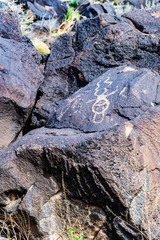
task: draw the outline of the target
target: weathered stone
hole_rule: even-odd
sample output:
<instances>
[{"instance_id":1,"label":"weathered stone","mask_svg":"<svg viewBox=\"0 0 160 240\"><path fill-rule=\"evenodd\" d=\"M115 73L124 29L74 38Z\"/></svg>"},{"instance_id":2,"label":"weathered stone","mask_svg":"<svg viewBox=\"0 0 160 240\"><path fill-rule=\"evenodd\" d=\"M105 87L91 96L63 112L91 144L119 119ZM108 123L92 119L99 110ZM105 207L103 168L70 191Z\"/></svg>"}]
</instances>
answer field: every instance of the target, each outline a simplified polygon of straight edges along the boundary
<instances>
[{"instance_id":1,"label":"weathered stone","mask_svg":"<svg viewBox=\"0 0 160 240\"><path fill-rule=\"evenodd\" d=\"M116 13L114 7L110 4L105 3L103 4L94 4L90 6L87 6L81 13L88 18L95 18L93 17L98 16L104 13L108 13L111 14L116 15Z\"/></svg>"},{"instance_id":2,"label":"weathered stone","mask_svg":"<svg viewBox=\"0 0 160 240\"><path fill-rule=\"evenodd\" d=\"M66 196L62 198L61 193L57 194L60 190L59 185L55 179L50 167L46 161L43 146L31 143L30 147L33 146L37 154L31 160L30 155L34 151L25 148L26 142L21 141L20 145L17 141L15 148L14 144L8 148L1 150L0 175L2 179L0 190L0 206L8 211L12 211L18 208L28 213L30 217L34 217L39 225L39 232L43 233L44 239L49 239L58 235L58 233L65 237L65 230L71 225L80 231L84 230L91 240L95 235L97 240L106 239L105 228L106 217L103 211L97 207L85 204L85 203L70 199L66 200ZM51 137L56 136L62 138L65 136L75 136L81 132L70 130L55 130L51 132ZM50 130L42 129L42 134L50 134ZM41 158L41 154L43 155L44 152L44 159L40 164ZM25 151L25 161L23 155ZM10 199L11 193L12 195L12 199ZM25 164L23 166L23 160ZM61 176L62 181L63 176ZM68 213L68 208L70 209ZM87 229L85 229L87 224Z\"/></svg>"},{"instance_id":3,"label":"weathered stone","mask_svg":"<svg viewBox=\"0 0 160 240\"><path fill-rule=\"evenodd\" d=\"M33 3L33 4L29 1L27 1L27 5L29 9L30 8L32 12L33 12L35 16L41 19L49 19L54 17L55 18L57 17L56 10L55 12L54 8L47 8L42 6L36 2Z\"/></svg>"},{"instance_id":4,"label":"weathered stone","mask_svg":"<svg viewBox=\"0 0 160 240\"><path fill-rule=\"evenodd\" d=\"M129 65L133 65L136 67L143 67L160 72L159 39L159 33L157 32L150 34L146 34L137 29L129 19L125 18L118 18L109 14L103 14L92 19L84 19L77 22L73 29L76 33L70 33L60 37L54 42L51 54L46 65L45 74L45 79L44 88L42 85L41 96L42 99L37 102L35 113L36 111L35 117L33 111L33 121L32 125L37 126L45 125L49 117L55 110L55 106L60 103L60 101L67 97L72 93L98 77L109 69L118 66ZM73 90L68 92L67 87L64 95L63 93L60 98L59 93L57 96L58 102L56 99L54 86L52 91L50 87L50 84L57 87L58 83L55 84L58 74L61 84L66 85ZM142 12L137 12L137 19L143 16ZM45 113L41 106L42 101L42 105L45 109ZM74 89L71 85L77 85ZM148 14L148 10L143 10ZM61 87L59 86L59 90L61 91Z\"/></svg>"},{"instance_id":5,"label":"weathered stone","mask_svg":"<svg viewBox=\"0 0 160 240\"><path fill-rule=\"evenodd\" d=\"M56 17L60 23L64 18L64 14L68 13L67 12L67 5L65 1L57 0L51 1L53 0L37 0L36 2L32 0L28 1L27 2L28 6L31 7L31 8L38 17L43 18L47 18L47 20L49 16Z\"/></svg>"},{"instance_id":6,"label":"weathered stone","mask_svg":"<svg viewBox=\"0 0 160 240\"><path fill-rule=\"evenodd\" d=\"M135 9L131 11L128 13L124 14L124 18L125 17L131 20L136 27L138 29L142 32L144 33L151 34L155 33L159 33L160 29L160 6L157 6L157 7L146 9Z\"/></svg>"},{"instance_id":7,"label":"weathered stone","mask_svg":"<svg viewBox=\"0 0 160 240\"><path fill-rule=\"evenodd\" d=\"M84 202L73 199L67 199L60 193L52 197L46 204L42 206L40 213L40 226L43 230L49 236L44 239L49 240L50 238L55 239L63 236L63 239L69 239L65 236L64 232L71 227L77 233L75 234L80 236L83 232L87 237L87 239L106 240L106 235L104 229L105 229L106 217L104 213L101 209L91 205L85 204Z\"/></svg>"},{"instance_id":8,"label":"weathered stone","mask_svg":"<svg viewBox=\"0 0 160 240\"><path fill-rule=\"evenodd\" d=\"M46 75L49 75L57 69L59 69L68 65L73 61L75 54L75 52L72 46L72 35L71 33L69 34L65 34L59 37L53 44L53 45L50 56L49 56L46 67Z\"/></svg>"},{"instance_id":9,"label":"weathered stone","mask_svg":"<svg viewBox=\"0 0 160 240\"><path fill-rule=\"evenodd\" d=\"M74 50L72 46L72 34L63 34L54 44L53 42L53 47L51 53L49 57L45 71L45 77L44 82L41 86L38 94L39 98L35 107L33 111L32 116L31 125L35 127L39 126L43 126L47 122L50 115L56 108L60 101L66 98L80 88L80 86L83 86L87 83L80 82L78 74L73 68L68 68L69 64L73 61L75 55Z\"/></svg>"},{"instance_id":10,"label":"weathered stone","mask_svg":"<svg viewBox=\"0 0 160 240\"><path fill-rule=\"evenodd\" d=\"M44 82L40 88L38 92L39 99L38 100L34 109L32 113L31 126L34 127L40 127L44 125L45 125L48 120L51 113L55 111L57 106L62 99L67 97L68 95L69 97L69 76L68 78L66 72L57 72L59 71L52 73L52 75L45 78Z\"/></svg>"},{"instance_id":11,"label":"weathered stone","mask_svg":"<svg viewBox=\"0 0 160 240\"><path fill-rule=\"evenodd\" d=\"M146 6L146 3L150 3L150 1L148 2L145 0L124 0L125 5L127 3L128 3L132 4L134 7L140 9ZM155 0L154 3L156 2Z\"/></svg>"},{"instance_id":12,"label":"weathered stone","mask_svg":"<svg viewBox=\"0 0 160 240\"><path fill-rule=\"evenodd\" d=\"M160 60L159 53L159 36L151 34L145 34L136 29L132 22L124 18L117 19L116 17L111 16L108 14L104 14L100 17L97 17L93 19L85 19L77 23L76 28L76 43L78 46L75 55L76 56L72 64L81 74L85 80L85 81L89 82L99 76L103 73L108 69L114 67L126 64L133 64L138 67L147 67L147 68L159 71L159 64ZM94 23L91 25L92 21Z\"/></svg>"},{"instance_id":13,"label":"weathered stone","mask_svg":"<svg viewBox=\"0 0 160 240\"><path fill-rule=\"evenodd\" d=\"M1 10L0 13L0 36L4 38L11 39L13 39L20 42L22 41L22 36L21 32L20 27L17 16L12 12L5 11Z\"/></svg>"},{"instance_id":14,"label":"weathered stone","mask_svg":"<svg viewBox=\"0 0 160 240\"><path fill-rule=\"evenodd\" d=\"M61 128L67 127L77 129L86 132L90 132L106 130L127 120L131 120L135 118L152 106L159 104L158 97L158 91L160 80L159 74L146 69L140 69L127 66L111 69L90 83L85 87L75 93L67 99L62 102L57 109L56 113L50 118L50 121L47 126Z\"/></svg>"},{"instance_id":15,"label":"weathered stone","mask_svg":"<svg viewBox=\"0 0 160 240\"><path fill-rule=\"evenodd\" d=\"M40 225L44 232L48 230L48 225L45 225L45 219L38 217L41 210L42 217L45 211L46 216L46 224L49 224L47 217L51 221L50 210L51 206L55 206L54 200L57 188L50 187L61 182L66 194L70 198L79 199L89 204L101 207L106 212L107 222L106 230L108 239L110 240L118 238L127 240L127 236L138 239L146 239L145 235L151 236L155 240L159 240L159 225L158 221L160 200L159 195L159 175L158 171L159 167L159 128L160 106L155 107L150 107L148 111L142 114L131 122L127 121L119 126L110 128L110 131L105 131L85 134L75 130L65 129L47 129L43 128L32 131L9 147L0 151L1 159L0 165L1 169L0 179L1 183L0 189L1 195L10 190L25 191L21 204L22 209L28 211L31 216L33 215L40 221ZM144 230L143 238L139 229ZM129 213L129 221L124 217ZM51 225L57 226L54 219ZM57 217L58 222L61 217ZM33 190L33 194L29 193ZM40 181L40 184L36 184ZM135 226L140 225L140 227Z\"/></svg>"},{"instance_id":16,"label":"weathered stone","mask_svg":"<svg viewBox=\"0 0 160 240\"><path fill-rule=\"evenodd\" d=\"M0 38L0 129L1 127L0 136L0 147L6 146L15 140L23 128L30 114L35 102L38 88L43 79L43 77L39 70L35 60L38 53L34 50L26 45L15 41L2 38Z\"/></svg>"}]
</instances>

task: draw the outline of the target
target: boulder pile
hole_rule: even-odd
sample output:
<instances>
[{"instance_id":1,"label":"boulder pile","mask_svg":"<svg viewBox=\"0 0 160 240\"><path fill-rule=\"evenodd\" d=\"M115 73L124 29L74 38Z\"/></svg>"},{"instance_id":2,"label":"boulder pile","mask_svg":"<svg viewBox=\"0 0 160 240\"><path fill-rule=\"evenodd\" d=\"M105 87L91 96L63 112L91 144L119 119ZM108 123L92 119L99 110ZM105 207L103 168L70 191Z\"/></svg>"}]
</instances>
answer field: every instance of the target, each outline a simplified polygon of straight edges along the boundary
<instances>
[{"instance_id":1,"label":"boulder pile","mask_svg":"<svg viewBox=\"0 0 160 240\"><path fill-rule=\"evenodd\" d=\"M69 33L63 34L52 41L50 54L43 55L38 52L27 37L22 36L17 18L13 12L0 11L0 182L0 224L1 237L11 239L15 233L19 234L17 239L56 240L68 239L74 232L83 239L96 240L160 240L160 129L160 26L160 6L150 9L135 9L119 18L112 7L106 6L106 3L91 5L87 3L81 3L81 10L86 17L76 22ZM38 8L52 15L63 17L68 5L64 2L60 10L60 1L45 1L18 1L28 4L33 11ZM39 12L34 12L37 17Z\"/></svg>"}]
</instances>

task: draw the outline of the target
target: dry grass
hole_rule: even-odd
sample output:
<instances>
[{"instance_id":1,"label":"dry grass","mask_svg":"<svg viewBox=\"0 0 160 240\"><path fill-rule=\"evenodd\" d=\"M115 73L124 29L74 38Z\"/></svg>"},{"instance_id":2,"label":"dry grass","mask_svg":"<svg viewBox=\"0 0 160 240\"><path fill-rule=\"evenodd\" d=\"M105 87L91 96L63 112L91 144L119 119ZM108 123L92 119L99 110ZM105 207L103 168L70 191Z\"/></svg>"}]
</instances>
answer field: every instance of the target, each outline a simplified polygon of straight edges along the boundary
<instances>
[{"instance_id":1,"label":"dry grass","mask_svg":"<svg viewBox=\"0 0 160 240\"><path fill-rule=\"evenodd\" d=\"M33 238L31 232L31 225L29 215L22 211L16 211L11 213L7 213L7 212L1 209L0 212L0 237L4 237L10 240L33 240Z\"/></svg>"}]
</instances>

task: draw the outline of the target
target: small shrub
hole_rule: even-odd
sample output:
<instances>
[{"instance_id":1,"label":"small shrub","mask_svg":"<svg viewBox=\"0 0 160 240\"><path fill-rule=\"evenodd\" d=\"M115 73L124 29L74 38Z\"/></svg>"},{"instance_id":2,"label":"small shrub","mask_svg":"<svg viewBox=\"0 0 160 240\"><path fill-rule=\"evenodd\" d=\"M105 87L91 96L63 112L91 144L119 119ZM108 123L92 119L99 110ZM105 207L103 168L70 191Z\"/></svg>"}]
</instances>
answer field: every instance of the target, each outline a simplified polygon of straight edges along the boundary
<instances>
[{"instance_id":1,"label":"small shrub","mask_svg":"<svg viewBox=\"0 0 160 240\"><path fill-rule=\"evenodd\" d=\"M81 234L78 236L76 236L76 234L72 227L71 227L66 230L68 231L65 231L65 233L68 238L68 239L73 240L82 240L87 237L87 236L83 234L83 232L81 232Z\"/></svg>"},{"instance_id":2,"label":"small shrub","mask_svg":"<svg viewBox=\"0 0 160 240\"><path fill-rule=\"evenodd\" d=\"M80 12L79 14L78 10L74 10L74 8L73 7L69 7L66 15L65 16L66 21L71 21L75 19L78 20L80 17Z\"/></svg>"},{"instance_id":3,"label":"small shrub","mask_svg":"<svg viewBox=\"0 0 160 240\"><path fill-rule=\"evenodd\" d=\"M117 16L120 17L124 14L132 10L133 9L133 5L132 5L128 3L125 5L121 4L123 3L118 3L118 1L116 4L114 3L113 2Z\"/></svg>"},{"instance_id":4,"label":"small shrub","mask_svg":"<svg viewBox=\"0 0 160 240\"><path fill-rule=\"evenodd\" d=\"M22 211L17 211L10 213L8 213L0 209L0 238L3 237L4 237L10 240L33 240L31 233L31 224L29 215Z\"/></svg>"},{"instance_id":5,"label":"small shrub","mask_svg":"<svg viewBox=\"0 0 160 240\"><path fill-rule=\"evenodd\" d=\"M79 5L77 1L75 0L70 0L69 5L71 7L75 8Z\"/></svg>"}]
</instances>

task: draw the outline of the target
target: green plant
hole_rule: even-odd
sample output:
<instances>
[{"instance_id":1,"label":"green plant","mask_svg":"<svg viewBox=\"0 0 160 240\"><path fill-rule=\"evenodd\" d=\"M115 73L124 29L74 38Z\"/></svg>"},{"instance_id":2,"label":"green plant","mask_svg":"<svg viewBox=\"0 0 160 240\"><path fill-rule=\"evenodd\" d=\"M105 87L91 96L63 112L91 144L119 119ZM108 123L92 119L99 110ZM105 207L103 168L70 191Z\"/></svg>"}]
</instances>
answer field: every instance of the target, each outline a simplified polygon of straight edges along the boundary
<instances>
[{"instance_id":1,"label":"green plant","mask_svg":"<svg viewBox=\"0 0 160 240\"><path fill-rule=\"evenodd\" d=\"M59 37L60 35L60 33L55 31L53 31L52 34L53 37Z\"/></svg>"},{"instance_id":2,"label":"green plant","mask_svg":"<svg viewBox=\"0 0 160 240\"><path fill-rule=\"evenodd\" d=\"M79 5L77 1L75 0L70 0L69 5L69 6L74 8L78 6Z\"/></svg>"},{"instance_id":3,"label":"green plant","mask_svg":"<svg viewBox=\"0 0 160 240\"><path fill-rule=\"evenodd\" d=\"M78 20L80 17L80 12L79 14L78 10L74 10L74 8L73 7L69 7L66 15L65 16L66 21L71 21L75 19Z\"/></svg>"},{"instance_id":4,"label":"green plant","mask_svg":"<svg viewBox=\"0 0 160 240\"><path fill-rule=\"evenodd\" d=\"M82 240L87 237L87 236L83 234L83 232L81 232L81 234L78 236L76 236L76 234L72 227L68 228L65 232L65 233L68 238L68 239L73 240Z\"/></svg>"}]
</instances>

